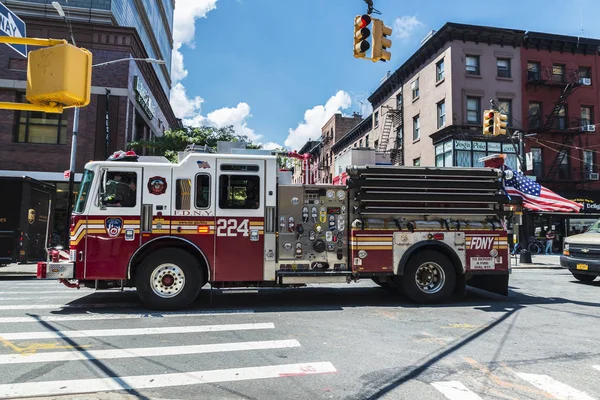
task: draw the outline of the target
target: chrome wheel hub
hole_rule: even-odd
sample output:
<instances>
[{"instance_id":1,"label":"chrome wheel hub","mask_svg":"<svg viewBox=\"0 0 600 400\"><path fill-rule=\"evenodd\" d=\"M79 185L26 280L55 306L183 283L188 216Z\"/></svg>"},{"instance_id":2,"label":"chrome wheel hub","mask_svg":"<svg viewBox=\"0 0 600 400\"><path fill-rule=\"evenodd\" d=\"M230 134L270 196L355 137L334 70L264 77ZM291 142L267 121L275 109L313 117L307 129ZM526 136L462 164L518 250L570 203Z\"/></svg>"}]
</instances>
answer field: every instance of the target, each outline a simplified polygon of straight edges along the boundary
<instances>
[{"instance_id":1,"label":"chrome wheel hub","mask_svg":"<svg viewBox=\"0 0 600 400\"><path fill-rule=\"evenodd\" d=\"M177 296L182 290L185 284L185 276L182 270L177 265L166 263L167 264L162 264L155 268L150 277L150 284L153 291L157 296L164 298L171 298Z\"/></svg>"},{"instance_id":2,"label":"chrome wheel hub","mask_svg":"<svg viewBox=\"0 0 600 400\"><path fill-rule=\"evenodd\" d=\"M433 294L439 292L442 288L444 286L446 277L443 269L438 263L428 262L418 266L415 276L415 281L419 289L423 292L429 294Z\"/></svg>"}]
</instances>

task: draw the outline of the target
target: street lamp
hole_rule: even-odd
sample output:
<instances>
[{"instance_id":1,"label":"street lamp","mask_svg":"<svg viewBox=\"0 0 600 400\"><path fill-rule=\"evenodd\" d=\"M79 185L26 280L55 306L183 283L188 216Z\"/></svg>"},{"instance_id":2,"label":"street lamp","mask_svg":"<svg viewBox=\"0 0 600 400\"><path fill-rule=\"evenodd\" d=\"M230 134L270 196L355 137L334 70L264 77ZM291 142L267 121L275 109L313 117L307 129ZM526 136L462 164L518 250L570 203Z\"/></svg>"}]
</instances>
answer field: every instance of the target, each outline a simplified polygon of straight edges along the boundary
<instances>
[{"instance_id":1,"label":"street lamp","mask_svg":"<svg viewBox=\"0 0 600 400\"><path fill-rule=\"evenodd\" d=\"M92 67L96 67L103 66L119 62L126 61L143 61L148 63L152 63L162 65L166 64L165 60L161 60L153 58L121 58L123 59L118 59L100 63L92 65Z\"/></svg>"}]
</instances>

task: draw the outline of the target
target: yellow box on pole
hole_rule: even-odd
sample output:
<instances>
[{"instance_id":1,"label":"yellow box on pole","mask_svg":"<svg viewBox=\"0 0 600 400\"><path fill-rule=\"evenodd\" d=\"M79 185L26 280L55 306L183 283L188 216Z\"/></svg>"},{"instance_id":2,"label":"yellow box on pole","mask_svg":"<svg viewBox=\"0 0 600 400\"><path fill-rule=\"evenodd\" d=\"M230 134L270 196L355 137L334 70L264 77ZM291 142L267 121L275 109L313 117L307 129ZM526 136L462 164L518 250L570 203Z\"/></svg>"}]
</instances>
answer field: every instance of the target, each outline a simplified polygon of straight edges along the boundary
<instances>
[{"instance_id":1,"label":"yellow box on pole","mask_svg":"<svg viewBox=\"0 0 600 400\"><path fill-rule=\"evenodd\" d=\"M68 44L57 45L28 52L27 80L26 97L30 103L44 106L83 107L88 105L90 101L91 89L92 54L87 50Z\"/></svg>"}]
</instances>

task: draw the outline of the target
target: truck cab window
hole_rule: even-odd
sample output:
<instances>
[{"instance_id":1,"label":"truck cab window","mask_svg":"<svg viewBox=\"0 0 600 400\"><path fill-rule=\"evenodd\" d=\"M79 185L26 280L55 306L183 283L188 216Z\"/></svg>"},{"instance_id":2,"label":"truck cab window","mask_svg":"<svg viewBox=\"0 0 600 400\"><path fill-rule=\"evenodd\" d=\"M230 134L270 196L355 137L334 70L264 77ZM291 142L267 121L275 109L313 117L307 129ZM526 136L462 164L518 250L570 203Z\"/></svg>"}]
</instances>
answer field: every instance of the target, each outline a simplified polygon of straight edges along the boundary
<instances>
[{"instance_id":1,"label":"truck cab window","mask_svg":"<svg viewBox=\"0 0 600 400\"><path fill-rule=\"evenodd\" d=\"M251 175L221 175L219 182L220 191L219 192L219 205L221 209L258 209L260 202L260 177Z\"/></svg>"},{"instance_id":2,"label":"truck cab window","mask_svg":"<svg viewBox=\"0 0 600 400\"><path fill-rule=\"evenodd\" d=\"M107 171L106 176L106 186L104 199L108 207L135 207L136 203L136 194L137 174L134 172Z\"/></svg>"},{"instance_id":3,"label":"truck cab window","mask_svg":"<svg viewBox=\"0 0 600 400\"><path fill-rule=\"evenodd\" d=\"M175 208L178 210L190 210L191 206L191 179L177 179L176 184L176 195Z\"/></svg>"},{"instance_id":4,"label":"truck cab window","mask_svg":"<svg viewBox=\"0 0 600 400\"><path fill-rule=\"evenodd\" d=\"M200 174L196 176L196 196L195 198L196 208L203 209L209 208L210 204L210 175Z\"/></svg>"},{"instance_id":5,"label":"truck cab window","mask_svg":"<svg viewBox=\"0 0 600 400\"><path fill-rule=\"evenodd\" d=\"M85 170L78 196L74 209L74 213L80 213L84 211L93 179L94 177L94 172L90 170Z\"/></svg>"}]
</instances>

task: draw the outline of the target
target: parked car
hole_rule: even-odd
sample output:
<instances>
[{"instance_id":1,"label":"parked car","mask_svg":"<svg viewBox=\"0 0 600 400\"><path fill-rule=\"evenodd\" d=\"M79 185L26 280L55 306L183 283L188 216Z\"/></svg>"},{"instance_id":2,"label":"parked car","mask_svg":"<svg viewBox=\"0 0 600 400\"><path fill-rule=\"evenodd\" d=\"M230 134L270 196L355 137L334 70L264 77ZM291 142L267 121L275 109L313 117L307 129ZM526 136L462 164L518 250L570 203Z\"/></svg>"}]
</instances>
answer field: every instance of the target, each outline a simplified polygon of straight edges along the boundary
<instances>
[{"instance_id":1,"label":"parked car","mask_svg":"<svg viewBox=\"0 0 600 400\"><path fill-rule=\"evenodd\" d=\"M584 233L566 237L563 246L563 254L560 258L561 266L568 268L569 270L576 279L583 282L591 282L598 276L600 276L600 220L598 220Z\"/></svg>"}]
</instances>

